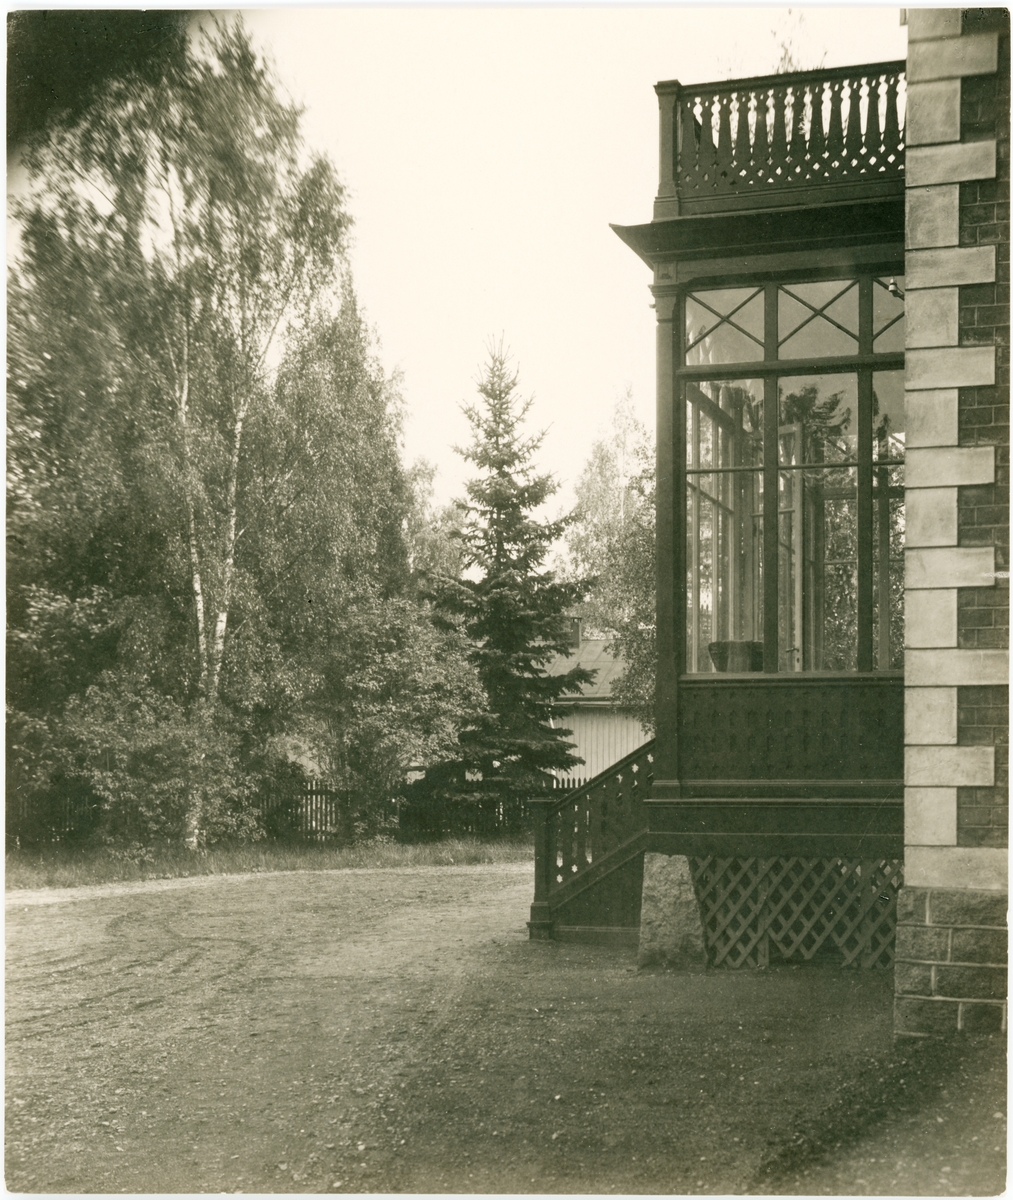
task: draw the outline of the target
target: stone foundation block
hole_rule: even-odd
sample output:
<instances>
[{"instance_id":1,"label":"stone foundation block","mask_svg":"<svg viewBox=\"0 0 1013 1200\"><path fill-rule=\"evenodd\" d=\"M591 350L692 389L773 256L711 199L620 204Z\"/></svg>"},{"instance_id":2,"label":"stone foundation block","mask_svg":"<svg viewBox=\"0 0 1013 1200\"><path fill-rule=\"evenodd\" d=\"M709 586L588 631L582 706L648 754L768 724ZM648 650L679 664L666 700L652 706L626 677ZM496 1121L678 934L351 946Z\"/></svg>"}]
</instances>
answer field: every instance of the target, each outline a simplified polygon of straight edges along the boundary
<instances>
[{"instance_id":1,"label":"stone foundation block","mask_svg":"<svg viewBox=\"0 0 1013 1200\"><path fill-rule=\"evenodd\" d=\"M1003 929L1006 925L1008 898L1007 893L979 890L932 890L926 892L928 919L933 924L996 927Z\"/></svg>"},{"instance_id":2,"label":"stone foundation block","mask_svg":"<svg viewBox=\"0 0 1013 1200\"><path fill-rule=\"evenodd\" d=\"M1007 936L1005 932L997 929L979 928L953 928L952 935L950 957L953 962L1001 964L1007 962Z\"/></svg>"},{"instance_id":3,"label":"stone foundation block","mask_svg":"<svg viewBox=\"0 0 1013 1200\"><path fill-rule=\"evenodd\" d=\"M960 1004L959 1019L959 1027L966 1033L1000 1033L1005 1031L1006 1023L1006 1010L1004 1005L968 1002Z\"/></svg>"},{"instance_id":4,"label":"stone foundation block","mask_svg":"<svg viewBox=\"0 0 1013 1200\"><path fill-rule=\"evenodd\" d=\"M905 962L896 962L894 969L894 983L896 995L914 995L924 997L931 996L933 992L932 981L932 967L924 964L916 964Z\"/></svg>"},{"instance_id":5,"label":"stone foundation block","mask_svg":"<svg viewBox=\"0 0 1013 1200\"><path fill-rule=\"evenodd\" d=\"M897 927L896 940L896 959L926 962L940 962L948 960L950 944L950 930L945 927L902 925Z\"/></svg>"},{"instance_id":6,"label":"stone foundation block","mask_svg":"<svg viewBox=\"0 0 1013 1200\"><path fill-rule=\"evenodd\" d=\"M960 1004L956 1000L919 998L908 996L895 996L894 1007L894 1032L900 1034L947 1036L959 1029Z\"/></svg>"},{"instance_id":7,"label":"stone foundation block","mask_svg":"<svg viewBox=\"0 0 1013 1200\"><path fill-rule=\"evenodd\" d=\"M1006 968L1002 967L939 964L935 968L934 993L939 996L966 999L985 999L994 1000L1005 999L1007 991Z\"/></svg>"},{"instance_id":8,"label":"stone foundation block","mask_svg":"<svg viewBox=\"0 0 1013 1200\"><path fill-rule=\"evenodd\" d=\"M902 887L898 894L897 909L897 922L907 922L921 924L927 920L927 913L928 891L920 888Z\"/></svg>"},{"instance_id":9,"label":"stone foundation block","mask_svg":"<svg viewBox=\"0 0 1013 1200\"><path fill-rule=\"evenodd\" d=\"M649 852L645 854L638 963L642 967L657 965L688 971L703 971L707 965L703 929L688 860L684 855L671 856Z\"/></svg>"},{"instance_id":10,"label":"stone foundation block","mask_svg":"<svg viewBox=\"0 0 1013 1200\"><path fill-rule=\"evenodd\" d=\"M906 887L899 892L895 971L895 1033L940 1036L958 1032L995 1032L1005 1028L1007 975L1006 894L955 887L934 888Z\"/></svg>"}]
</instances>

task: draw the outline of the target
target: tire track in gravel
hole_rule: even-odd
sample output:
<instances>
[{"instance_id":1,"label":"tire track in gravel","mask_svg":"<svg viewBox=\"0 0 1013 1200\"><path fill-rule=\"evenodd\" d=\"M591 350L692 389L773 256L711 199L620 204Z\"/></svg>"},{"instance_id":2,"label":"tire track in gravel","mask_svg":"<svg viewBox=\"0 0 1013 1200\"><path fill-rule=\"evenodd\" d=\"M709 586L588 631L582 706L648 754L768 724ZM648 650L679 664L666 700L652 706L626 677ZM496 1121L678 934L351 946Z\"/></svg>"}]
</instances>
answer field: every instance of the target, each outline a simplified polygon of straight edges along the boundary
<instances>
[{"instance_id":1,"label":"tire track in gravel","mask_svg":"<svg viewBox=\"0 0 1013 1200\"><path fill-rule=\"evenodd\" d=\"M749 1193L773 1177L802 1194L843 1190L880 1195L932 1190L932 1195L984 1192L1003 1176L1000 1146L981 1152L1005 1106L985 1047L930 1087L896 1059L891 1020L892 979L888 973L787 967L761 972L637 973L632 952L527 940L524 922L532 889L530 865L251 875L49 893L29 902L18 892L8 897L7 1186L26 1192L380 1192ZM882 1102L902 1067L906 1112L855 1124L853 1141L834 1133L846 1114ZM807 1137L821 1153L797 1159Z\"/></svg>"},{"instance_id":2,"label":"tire track in gravel","mask_svg":"<svg viewBox=\"0 0 1013 1200\"><path fill-rule=\"evenodd\" d=\"M358 1191L395 1168L402 1142L390 1108L410 1074L408 1064L468 973L474 952L493 936L523 936L531 867L512 866L300 873L120 885L41 895L8 896L7 1184L24 1191L320 1191L337 1183Z\"/></svg>"}]
</instances>

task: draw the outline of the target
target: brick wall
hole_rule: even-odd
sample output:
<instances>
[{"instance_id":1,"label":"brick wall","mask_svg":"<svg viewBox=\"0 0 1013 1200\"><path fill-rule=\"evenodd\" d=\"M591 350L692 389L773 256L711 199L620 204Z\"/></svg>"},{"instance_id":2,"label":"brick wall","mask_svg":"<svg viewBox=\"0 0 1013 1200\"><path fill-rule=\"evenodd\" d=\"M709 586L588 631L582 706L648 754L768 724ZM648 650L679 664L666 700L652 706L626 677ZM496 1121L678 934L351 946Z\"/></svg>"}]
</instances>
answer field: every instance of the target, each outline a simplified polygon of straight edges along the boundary
<instances>
[{"instance_id":1,"label":"brick wall","mask_svg":"<svg viewBox=\"0 0 1013 1200\"><path fill-rule=\"evenodd\" d=\"M998 73L964 79L961 91L961 141L996 138L996 179L960 183L959 236L961 247L996 245L996 283L961 286L959 296L959 345L996 347L996 378L993 386L958 389L958 436L960 446L995 446L995 483L958 489L958 545L995 547L997 582L993 588L962 588L958 593L958 646L968 649L1009 649L1009 335L1010 47L1008 14L1003 10L965 12L963 30L999 29ZM965 687L958 689L958 745L995 745L995 782L993 787L962 787L957 789L957 842L958 846L1008 846L1008 689Z\"/></svg>"},{"instance_id":2,"label":"brick wall","mask_svg":"<svg viewBox=\"0 0 1013 1200\"><path fill-rule=\"evenodd\" d=\"M953 1032L994 1032L1004 1028L1006 985L1006 894L987 891L904 888L899 896L895 976L895 1031L900 1034L941 1035Z\"/></svg>"},{"instance_id":3,"label":"brick wall","mask_svg":"<svg viewBox=\"0 0 1013 1200\"><path fill-rule=\"evenodd\" d=\"M899 897L895 969L895 1028L899 1034L922 1035L1004 1028L1005 1009L1008 812L1009 442L1009 36L1005 10L909 9L906 270L908 320L906 355L907 469L905 724L905 885Z\"/></svg>"},{"instance_id":4,"label":"brick wall","mask_svg":"<svg viewBox=\"0 0 1013 1200\"><path fill-rule=\"evenodd\" d=\"M1008 845L1008 773L1009 725L1008 688L994 687L964 687L958 689L958 744L963 746L980 745L995 747L995 784L991 787L963 787L957 789L957 844L961 846L984 846L999 847Z\"/></svg>"}]
</instances>

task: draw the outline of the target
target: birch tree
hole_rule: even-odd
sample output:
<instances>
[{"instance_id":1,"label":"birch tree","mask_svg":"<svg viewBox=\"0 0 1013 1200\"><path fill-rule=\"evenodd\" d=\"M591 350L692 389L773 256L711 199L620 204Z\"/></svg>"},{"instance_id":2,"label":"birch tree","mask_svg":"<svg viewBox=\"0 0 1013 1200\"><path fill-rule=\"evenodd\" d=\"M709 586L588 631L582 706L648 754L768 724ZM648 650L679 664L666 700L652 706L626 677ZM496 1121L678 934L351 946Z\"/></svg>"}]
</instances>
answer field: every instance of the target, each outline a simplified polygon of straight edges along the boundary
<instances>
[{"instance_id":1,"label":"birch tree","mask_svg":"<svg viewBox=\"0 0 1013 1200\"><path fill-rule=\"evenodd\" d=\"M14 787L41 792L84 782L112 837L251 836L256 790L289 771L279 744L294 732L321 729L321 752L341 766L342 784L379 796L407 766L445 756L466 713L482 703L458 630L438 628L411 586L412 489L401 461L399 388L378 363L372 336L358 311L344 250L349 220L334 169L302 147L298 110L284 101L240 25L220 25L159 75L111 81L82 114L55 122L28 147L29 189L15 210L19 241L8 288L8 764Z\"/></svg>"},{"instance_id":2,"label":"birch tree","mask_svg":"<svg viewBox=\"0 0 1013 1200\"><path fill-rule=\"evenodd\" d=\"M612 686L612 702L635 712L648 732L653 729L654 690L656 667L655 614L655 483L652 441L633 410L629 392L617 403L608 435L597 440L576 485L577 504L567 538L572 577L594 579L582 611L587 626L606 638L609 651L623 658L625 672Z\"/></svg>"},{"instance_id":3,"label":"birch tree","mask_svg":"<svg viewBox=\"0 0 1013 1200\"><path fill-rule=\"evenodd\" d=\"M237 544L241 538L239 489L248 420L266 398L285 334L331 284L341 261L348 221L340 185L328 160L304 155L297 108L279 98L274 82L240 26L218 23L197 49L188 49L154 84L138 77L112 82L76 124L54 128L28 152L32 196L20 209L29 274L56 251L79 259L103 312L115 313L120 345L112 347L110 377L99 403L110 409L127 404L175 506L188 568L196 687L200 697L214 701L219 691L234 588Z\"/></svg>"}]
</instances>

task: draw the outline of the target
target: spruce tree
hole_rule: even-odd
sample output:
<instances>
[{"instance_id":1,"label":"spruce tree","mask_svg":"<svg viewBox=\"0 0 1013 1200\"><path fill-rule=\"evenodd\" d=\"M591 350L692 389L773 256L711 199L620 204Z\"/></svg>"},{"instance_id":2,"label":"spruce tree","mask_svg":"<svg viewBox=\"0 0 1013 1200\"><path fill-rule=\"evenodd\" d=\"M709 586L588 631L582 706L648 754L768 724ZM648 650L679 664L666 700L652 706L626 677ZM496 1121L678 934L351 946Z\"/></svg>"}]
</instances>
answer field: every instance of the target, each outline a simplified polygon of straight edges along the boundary
<instances>
[{"instance_id":1,"label":"spruce tree","mask_svg":"<svg viewBox=\"0 0 1013 1200\"><path fill-rule=\"evenodd\" d=\"M534 514L558 487L551 475L537 473L533 460L544 435L526 436L522 428L532 402L517 395L518 378L503 347L493 348L478 382L479 402L464 409L472 429L472 444L459 452L480 471L466 486L468 501L462 504L462 577L444 583L442 604L460 620L473 643L472 658L485 689L488 707L460 737L460 758L429 777L449 793L501 804L508 824L516 818L522 801L553 786L553 769L565 770L582 762L567 739L572 731L561 727L555 701L578 692L594 675L580 667L558 675L547 675L545 667L556 655L570 652L568 610L583 597L580 584L562 582L543 564L551 544L562 536L569 520L542 520Z\"/></svg>"}]
</instances>

